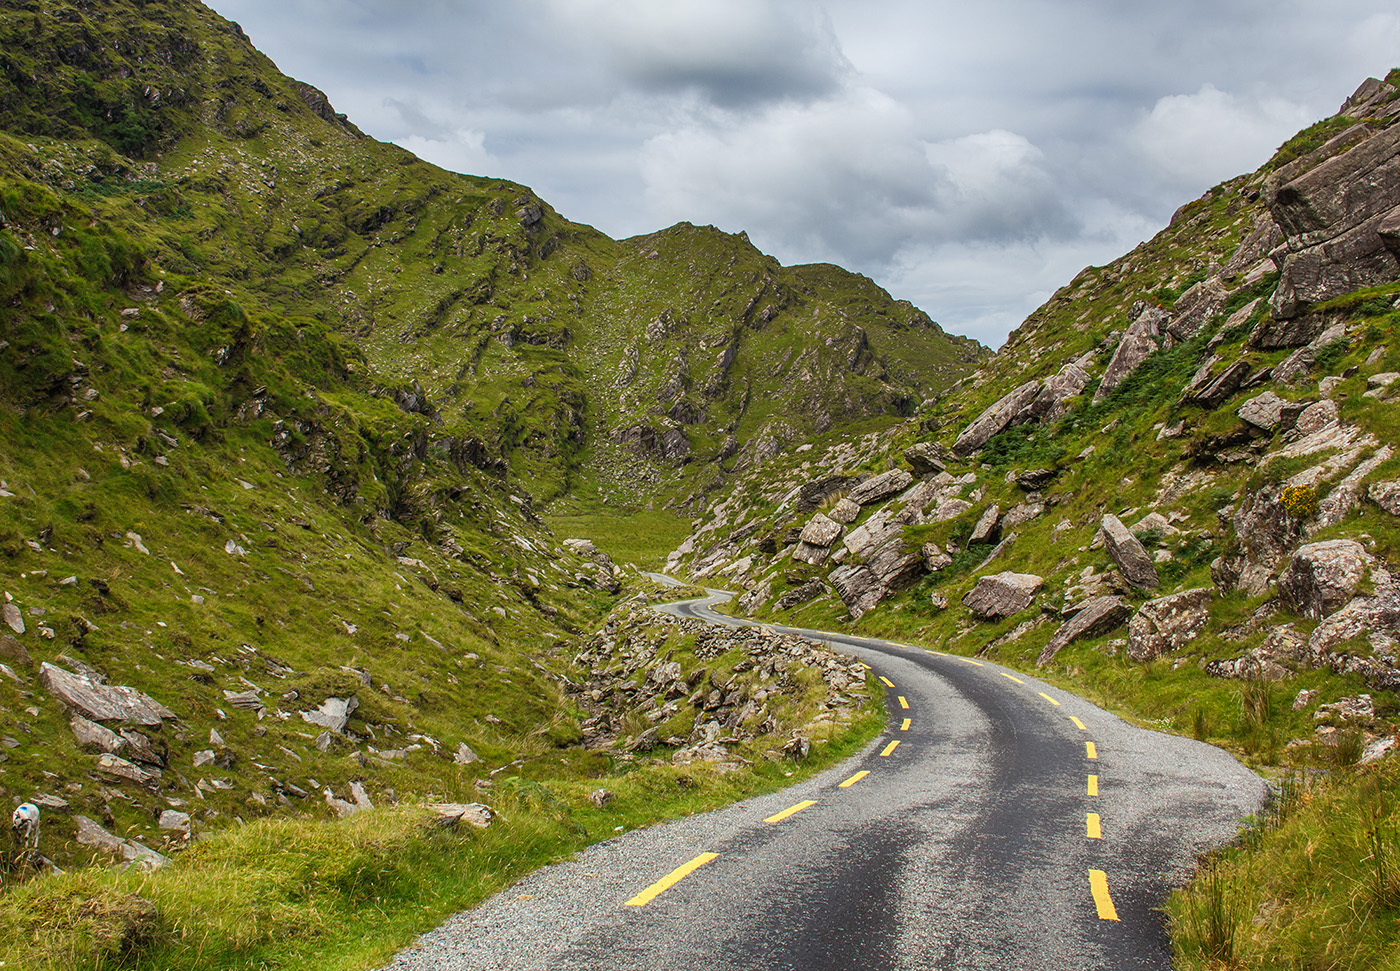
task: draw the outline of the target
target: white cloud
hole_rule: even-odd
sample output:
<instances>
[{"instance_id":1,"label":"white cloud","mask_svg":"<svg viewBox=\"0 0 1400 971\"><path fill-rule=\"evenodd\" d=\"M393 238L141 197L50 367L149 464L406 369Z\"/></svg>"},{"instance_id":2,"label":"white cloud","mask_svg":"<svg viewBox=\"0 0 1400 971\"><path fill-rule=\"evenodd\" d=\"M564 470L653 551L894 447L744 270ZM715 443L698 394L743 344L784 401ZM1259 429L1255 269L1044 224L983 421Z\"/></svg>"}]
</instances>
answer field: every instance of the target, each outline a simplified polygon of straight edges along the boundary
<instances>
[{"instance_id":1,"label":"white cloud","mask_svg":"<svg viewBox=\"0 0 1400 971\"><path fill-rule=\"evenodd\" d=\"M1184 188L1201 188L1255 169L1268 159L1277 146L1316 118L1306 107L1277 98L1241 98L1206 83L1194 94L1163 96L1132 130L1131 141L1137 149L1166 179Z\"/></svg>"},{"instance_id":2,"label":"white cloud","mask_svg":"<svg viewBox=\"0 0 1400 971\"><path fill-rule=\"evenodd\" d=\"M482 175L497 172L501 167L501 162L485 149L485 132L469 129L462 129L438 138L416 135L408 135L397 139L396 143L422 159L455 172Z\"/></svg>"}]
</instances>

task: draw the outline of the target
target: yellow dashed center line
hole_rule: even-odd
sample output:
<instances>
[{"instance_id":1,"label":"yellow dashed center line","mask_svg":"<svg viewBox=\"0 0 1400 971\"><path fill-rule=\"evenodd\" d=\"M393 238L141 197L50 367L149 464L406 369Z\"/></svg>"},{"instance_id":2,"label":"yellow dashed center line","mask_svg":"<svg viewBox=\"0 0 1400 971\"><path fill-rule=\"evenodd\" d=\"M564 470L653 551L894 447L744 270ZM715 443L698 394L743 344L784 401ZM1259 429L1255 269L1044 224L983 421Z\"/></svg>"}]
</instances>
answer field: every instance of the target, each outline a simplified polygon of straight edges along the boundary
<instances>
[{"instance_id":1,"label":"yellow dashed center line","mask_svg":"<svg viewBox=\"0 0 1400 971\"><path fill-rule=\"evenodd\" d=\"M1089 881L1099 918L1105 920L1118 921L1119 919L1109 893L1105 871L1097 870L1089 870Z\"/></svg>"},{"instance_id":2,"label":"yellow dashed center line","mask_svg":"<svg viewBox=\"0 0 1400 971\"><path fill-rule=\"evenodd\" d=\"M879 680L888 687L892 688L895 686L894 683L887 678L883 676L879 676Z\"/></svg>"},{"instance_id":3,"label":"yellow dashed center line","mask_svg":"<svg viewBox=\"0 0 1400 971\"><path fill-rule=\"evenodd\" d=\"M952 655L965 662L972 665L981 667L985 665L981 662L968 658L956 655Z\"/></svg>"},{"instance_id":4,"label":"yellow dashed center line","mask_svg":"<svg viewBox=\"0 0 1400 971\"><path fill-rule=\"evenodd\" d=\"M1086 820L1086 837L1090 839L1102 839L1100 816L1095 813L1088 813Z\"/></svg>"},{"instance_id":5,"label":"yellow dashed center line","mask_svg":"<svg viewBox=\"0 0 1400 971\"><path fill-rule=\"evenodd\" d=\"M1059 706L1060 702L1043 692L1038 692L1039 696L1052 704L1052 705Z\"/></svg>"},{"instance_id":6,"label":"yellow dashed center line","mask_svg":"<svg viewBox=\"0 0 1400 971\"><path fill-rule=\"evenodd\" d=\"M1095 743L1091 742L1086 742L1086 750L1087 758L1092 759L1097 759L1097 751Z\"/></svg>"},{"instance_id":7,"label":"yellow dashed center line","mask_svg":"<svg viewBox=\"0 0 1400 971\"><path fill-rule=\"evenodd\" d=\"M1087 731L1086 727L1077 717L1073 716L1069 716L1072 722L1079 730L1083 731Z\"/></svg>"},{"instance_id":8,"label":"yellow dashed center line","mask_svg":"<svg viewBox=\"0 0 1400 971\"><path fill-rule=\"evenodd\" d=\"M901 708L906 710L910 707L907 700L905 696L898 696L898 700Z\"/></svg>"},{"instance_id":9,"label":"yellow dashed center line","mask_svg":"<svg viewBox=\"0 0 1400 971\"><path fill-rule=\"evenodd\" d=\"M865 777L870 774L868 770L862 770L843 782L839 784L838 788L849 788Z\"/></svg>"},{"instance_id":10,"label":"yellow dashed center line","mask_svg":"<svg viewBox=\"0 0 1400 971\"><path fill-rule=\"evenodd\" d=\"M1006 672L999 672L1002 676L1007 678L1018 684L1024 685L1026 682Z\"/></svg>"},{"instance_id":11,"label":"yellow dashed center line","mask_svg":"<svg viewBox=\"0 0 1400 971\"><path fill-rule=\"evenodd\" d=\"M908 718L904 718L902 722L900 730L902 731L906 731L911 727L912 720Z\"/></svg>"},{"instance_id":12,"label":"yellow dashed center line","mask_svg":"<svg viewBox=\"0 0 1400 971\"><path fill-rule=\"evenodd\" d=\"M816 800L805 800L781 812L766 818L764 821L768 823L777 823L811 806L816 804Z\"/></svg>"},{"instance_id":13,"label":"yellow dashed center line","mask_svg":"<svg viewBox=\"0 0 1400 971\"><path fill-rule=\"evenodd\" d=\"M901 742L897 739L890 742L880 753L880 757L886 757L890 755Z\"/></svg>"},{"instance_id":14,"label":"yellow dashed center line","mask_svg":"<svg viewBox=\"0 0 1400 971\"><path fill-rule=\"evenodd\" d=\"M1092 774L1088 776L1087 793L1090 796L1098 796L1099 780L1097 775Z\"/></svg>"},{"instance_id":15,"label":"yellow dashed center line","mask_svg":"<svg viewBox=\"0 0 1400 971\"><path fill-rule=\"evenodd\" d=\"M626 902L626 906L640 907L645 905L695 871L718 857L717 853L703 853L692 860L678 868Z\"/></svg>"}]
</instances>

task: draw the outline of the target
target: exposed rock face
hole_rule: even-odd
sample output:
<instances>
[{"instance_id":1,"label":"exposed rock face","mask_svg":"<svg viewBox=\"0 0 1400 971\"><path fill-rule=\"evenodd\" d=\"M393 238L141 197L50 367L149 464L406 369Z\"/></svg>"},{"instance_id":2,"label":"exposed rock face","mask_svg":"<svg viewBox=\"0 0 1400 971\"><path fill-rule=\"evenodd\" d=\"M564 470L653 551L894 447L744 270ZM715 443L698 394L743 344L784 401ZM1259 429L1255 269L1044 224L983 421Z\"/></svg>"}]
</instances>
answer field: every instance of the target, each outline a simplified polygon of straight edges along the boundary
<instances>
[{"instance_id":1,"label":"exposed rock face","mask_svg":"<svg viewBox=\"0 0 1400 971\"><path fill-rule=\"evenodd\" d=\"M1334 343L1346 340L1347 328L1345 323L1338 323L1322 330L1309 340L1305 338L1299 342L1305 344L1274 368L1272 376L1275 383L1284 386L1291 386L1300 384L1311 374L1322 351Z\"/></svg>"},{"instance_id":2,"label":"exposed rock face","mask_svg":"<svg viewBox=\"0 0 1400 971\"><path fill-rule=\"evenodd\" d=\"M1170 314L1156 307L1147 307L1136 318L1122 337L1093 399L1095 403L1101 402L1124 381L1152 354L1159 350L1162 333L1172 319Z\"/></svg>"},{"instance_id":3,"label":"exposed rock face","mask_svg":"<svg viewBox=\"0 0 1400 971\"><path fill-rule=\"evenodd\" d=\"M1181 400L1183 404L1192 403L1208 409L1216 408L1240 388L1252 369L1252 365L1245 358L1233 362L1218 373L1213 371L1214 357L1197 372L1185 390Z\"/></svg>"},{"instance_id":4,"label":"exposed rock face","mask_svg":"<svg viewBox=\"0 0 1400 971\"><path fill-rule=\"evenodd\" d=\"M105 830L102 826L86 816L79 815L74 818L77 825L77 842L117 856L129 862L133 862L144 869L156 869L168 863L168 858L135 841L120 838Z\"/></svg>"},{"instance_id":5,"label":"exposed rock face","mask_svg":"<svg viewBox=\"0 0 1400 971\"><path fill-rule=\"evenodd\" d=\"M1076 640L1101 636L1121 626L1131 616L1132 610L1120 596L1100 596L1087 601L1070 619L1063 623L1038 657L1037 666L1043 667L1050 663L1060 650Z\"/></svg>"},{"instance_id":6,"label":"exposed rock face","mask_svg":"<svg viewBox=\"0 0 1400 971\"><path fill-rule=\"evenodd\" d=\"M1286 166L1271 188L1269 203L1271 213L1287 237L1288 254L1270 307L1278 318L1293 318L1303 306L1400 278L1400 176L1400 127L1395 126L1371 135L1299 175ZM1365 131L1351 130L1333 140L1352 142Z\"/></svg>"},{"instance_id":7,"label":"exposed rock face","mask_svg":"<svg viewBox=\"0 0 1400 971\"><path fill-rule=\"evenodd\" d=\"M1129 624L1129 640L1127 652L1134 660L1144 661L1181 650L1200 633L1209 619L1209 606L1213 590L1209 588L1196 588L1149 601L1142 606Z\"/></svg>"},{"instance_id":8,"label":"exposed rock face","mask_svg":"<svg viewBox=\"0 0 1400 971\"><path fill-rule=\"evenodd\" d=\"M1016 423L1031 421L1042 422L1053 422L1065 413L1065 400L1082 392L1089 382L1089 370L1093 361L1093 354L1088 355L1064 365L1059 372L1045 380L1033 398L1013 417Z\"/></svg>"},{"instance_id":9,"label":"exposed rock face","mask_svg":"<svg viewBox=\"0 0 1400 971\"><path fill-rule=\"evenodd\" d=\"M951 448L956 456L965 458L981 449L991 438L1009 425L1014 417L1035 398L1040 388L1040 381L1030 381L1020 386L1000 399L988 408L963 430Z\"/></svg>"},{"instance_id":10,"label":"exposed rock face","mask_svg":"<svg viewBox=\"0 0 1400 971\"><path fill-rule=\"evenodd\" d=\"M979 578L976 585L963 599L963 604L977 617L987 620L1000 619L1016 613L1028 607L1043 584L1043 579L1035 575L1007 571L999 574Z\"/></svg>"},{"instance_id":11,"label":"exposed rock face","mask_svg":"<svg viewBox=\"0 0 1400 971\"><path fill-rule=\"evenodd\" d=\"M1127 581L1138 589L1149 590L1157 588L1160 582L1154 563L1141 543L1116 516L1110 514L1103 517L1101 527L1106 550Z\"/></svg>"},{"instance_id":12,"label":"exposed rock face","mask_svg":"<svg viewBox=\"0 0 1400 971\"><path fill-rule=\"evenodd\" d=\"M829 547L839 538L844 531L844 527L820 513L816 513L803 529L800 535L800 541L814 546Z\"/></svg>"},{"instance_id":13,"label":"exposed rock face","mask_svg":"<svg viewBox=\"0 0 1400 971\"><path fill-rule=\"evenodd\" d=\"M778 600L775 606L776 610L787 610L800 605L808 603L828 593L828 585L820 579L813 579L789 591Z\"/></svg>"},{"instance_id":14,"label":"exposed rock face","mask_svg":"<svg viewBox=\"0 0 1400 971\"><path fill-rule=\"evenodd\" d=\"M847 498L843 498L827 513L828 517L835 522L848 525L856 520L861 512L861 506Z\"/></svg>"},{"instance_id":15,"label":"exposed rock face","mask_svg":"<svg viewBox=\"0 0 1400 971\"><path fill-rule=\"evenodd\" d=\"M115 721L148 726L160 726L163 719L175 719L175 714L152 698L130 687L106 685L46 662L40 667L40 678L45 687L67 707L94 722Z\"/></svg>"},{"instance_id":16,"label":"exposed rock face","mask_svg":"<svg viewBox=\"0 0 1400 971\"><path fill-rule=\"evenodd\" d=\"M1353 540L1340 539L1313 543L1300 547L1278 581L1279 592L1282 599L1300 613L1318 620L1348 604L1374 560L1361 544Z\"/></svg>"},{"instance_id":17,"label":"exposed rock face","mask_svg":"<svg viewBox=\"0 0 1400 971\"><path fill-rule=\"evenodd\" d=\"M1180 296L1174 305L1175 317L1167 327L1167 331L1177 339L1186 340L1194 336L1206 322L1221 312L1229 294L1219 277L1211 276L1193 286Z\"/></svg>"},{"instance_id":18,"label":"exposed rock face","mask_svg":"<svg viewBox=\"0 0 1400 971\"><path fill-rule=\"evenodd\" d=\"M854 488L846 497L851 501L862 506L874 503L903 491L914 481L912 476L908 471L901 469L891 469L864 482Z\"/></svg>"},{"instance_id":19,"label":"exposed rock face","mask_svg":"<svg viewBox=\"0 0 1400 971\"><path fill-rule=\"evenodd\" d=\"M359 703L358 698L353 695L345 699L332 697L325 700L319 708L313 711L302 711L301 716L304 721L329 729L334 732L343 733L353 712L358 709Z\"/></svg>"}]
</instances>

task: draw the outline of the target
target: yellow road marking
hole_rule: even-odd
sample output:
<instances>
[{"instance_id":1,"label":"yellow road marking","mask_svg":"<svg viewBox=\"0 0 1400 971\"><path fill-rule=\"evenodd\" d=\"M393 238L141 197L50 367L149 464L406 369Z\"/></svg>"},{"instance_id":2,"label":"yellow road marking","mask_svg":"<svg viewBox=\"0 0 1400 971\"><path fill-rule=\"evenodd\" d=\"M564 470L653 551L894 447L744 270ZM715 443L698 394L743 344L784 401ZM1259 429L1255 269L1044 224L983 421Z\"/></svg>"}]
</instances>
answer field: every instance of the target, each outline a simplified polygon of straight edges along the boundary
<instances>
[{"instance_id":1,"label":"yellow road marking","mask_svg":"<svg viewBox=\"0 0 1400 971\"><path fill-rule=\"evenodd\" d=\"M985 666L983 663L972 659L956 655L952 655L965 662L975 666Z\"/></svg>"},{"instance_id":2,"label":"yellow road marking","mask_svg":"<svg viewBox=\"0 0 1400 971\"><path fill-rule=\"evenodd\" d=\"M1099 918L1105 920L1117 921L1119 920L1108 890L1106 875L1102 870L1089 870L1089 879Z\"/></svg>"},{"instance_id":3,"label":"yellow road marking","mask_svg":"<svg viewBox=\"0 0 1400 971\"><path fill-rule=\"evenodd\" d=\"M1039 696L1050 702L1052 705L1059 706L1060 702L1043 692L1038 692Z\"/></svg>"},{"instance_id":4,"label":"yellow road marking","mask_svg":"<svg viewBox=\"0 0 1400 971\"><path fill-rule=\"evenodd\" d=\"M1097 759L1097 750L1094 742L1086 742L1086 748L1087 758L1092 759Z\"/></svg>"},{"instance_id":5,"label":"yellow road marking","mask_svg":"<svg viewBox=\"0 0 1400 971\"><path fill-rule=\"evenodd\" d=\"M1083 731L1087 730L1086 726L1075 716L1069 716L1072 722L1079 730Z\"/></svg>"},{"instance_id":6,"label":"yellow road marking","mask_svg":"<svg viewBox=\"0 0 1400 971\"><path fill-rule=\"evenodd\" d=\"M1099 814L1093 813L1088 813L1086 821L1086 837L1090 839L1101 839L1101 824Z\"/></svg>"},{"instance_id":7,"label":"yellow road marking","mask_svg":"<svg viewBox=\"0 0 1400 971\"><path fill-rule=\"evenodd\" d=\"M885 757L889 756L900 743L897 739L892 741L881 751L880 756Z\"/></svg>"},{"instance_id":8,"label":"yellow road marking","mask_svg":"<svg viewBox=\"0 0 1400 971\"><path fill-rule=\"evenodd\" d=\"M719 856L715 853L703 853L692 860L678 868L626 902L626 906L644 906L702 866L712 861Z\"/></svg>"},{"instance_id":9,"label":"yellow road marking","mask_svg":"<svg viewBox=\"0 0 1400 971\"><path fill-rule=\"evenodd\" d=\"M901 708L906 710L910 707L905 696L898 696L898 698Z\"/></svg>"},{"instance_id":10,"label":"yellow road marking","mask_svg":"<svg viewBox=\"0 0 1400 971\"><path fill-rule=\"evenodd\" d=\"M910 727L912 720L908 718L902 720L901 731L907 731Z\"/></svg>"},{"instance_id":11,"label":"yellow road marking","mask_svg":"<svg viewBox=\"0 0 1400 971\"><path fill-rule=\"evenodd\" d=\"M1002 676L1007 678L1018 684L1024 685L1026 682L1006 672L999 672Z\"/></svg>"},{"instance_id":12,"label":"yellow road marking","mask_svg":"<svg viewBox=\"0 0 1400 971\"><path fill-rule=\"evenodd\" d=\"M843 782L839 784L838 788L849 788L866 776L870 774L868 770L862 770Z\"/></svg>"},{"instance_id":13,"label":"yellow road marking","mask_svg":"<svg viewBox=\"0 0 1400 971\"><path fill-rule=\"evenodd\" d=\"M866 671L873 670L871 666L861 661L861 665Z\"/></svg>"},{"instance_id":14,"label":"yellow road marking","mask_svg":"<svg viewBox=\"0 0 1400 971\"><path fill-rule=\"evenodd\" d=\"M768 823L777 823L811 806L816 804L816 800L805 800L781 812L766 818L764 821Z\"/></svg>"},{"instance_id":15,"label":"yellow road marking","mask_svg":"<svg viewBox=\"0 0 1400 971\"><path fill-rule=\"evenodd\" d=\"M878 679L888 687L892 688L894 687L894 683L884 676L880 676Z\"/></svg>"},{"instance_id":16,"label":"yellow road marking","mask_svg":"<svg viewBox=\"0 0 1400 971\"><path fill-rule=\"evenodd\" d=\"M1092 774L1088 776L1087 793L1090 796L1098 796L1098 776L1096 775Z\"/></svg>"}]
</instances>

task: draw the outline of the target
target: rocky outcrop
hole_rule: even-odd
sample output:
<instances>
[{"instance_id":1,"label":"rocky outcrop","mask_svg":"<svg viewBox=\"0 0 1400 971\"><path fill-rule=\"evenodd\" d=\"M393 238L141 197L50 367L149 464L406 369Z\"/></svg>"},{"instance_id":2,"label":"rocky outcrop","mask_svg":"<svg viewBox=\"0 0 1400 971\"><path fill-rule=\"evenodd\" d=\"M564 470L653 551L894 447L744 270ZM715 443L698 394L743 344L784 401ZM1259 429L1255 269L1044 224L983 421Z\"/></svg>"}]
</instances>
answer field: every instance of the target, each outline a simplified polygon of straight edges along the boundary
<instances>
[{"instance_id":1,"label":"rocky outcrop","mask_svg":"<svg viewBox=\"0 0 1400 971\"><path fill-rule=\"evenodd\" d=\"M106 685L98 682L91 677L74 673L46 662L40 665L40 680L49 691L71 710L94 722L121 722L138 725L161 726L163 719L175 719L175 714L152 698L130 687Z\"/></svg>"},{"instance_id":2,"label":"rocky outcrop","mask_svg":"<svg viewBox=\"0 0 1400 971\"><path fill-rule=\"evenodd\" d=\"M1141 590L1156 589L1160 582L1154 563L1142 544L1115 515L1104 515L1100 524L1106 550L1128 583Z\"/></svg>"},{"instance_id":3,"label":"rocky outcrop","mask_svg":"<svg viewBox=\"0 0 1400 971\"><path fill-rule=\"evenodd\" d=\"M1374 560L1361 544L1353 540L1342 539L1313 543L1300 547L1278 580L1279 596L1291 607L1305 616L1319 620L1344 606L1350 601Z\"/></svg>"},{"instance_id":4,"label":"rocky outcrop","mask_svg":"<svg viewBox=\"0 0 1400 971\"><path fill-rule=\"evenodd\" d=\"M1213 592L1211 588L1198 588L1151 600L1144 604L1130 622L1127 652L1134 660L1145 661L1181 650L1203 630L1209 619L1209 607Z\"/></svg>"},{"instance_id":5,"label":"rocky outcrop","mask_svg":"<svg viewBox=\"0 0 1400 971\"><path fill-rule=\"evenodd\" d=\"M935 442L922 442L908 448L903 453L904 459L916 475L925 475L943 472L946 467L945 463L952 457L946 448Z\"/></svg>"},{"instance_id":6,"label":"rocky outcrop","mask_svg":"<svg viewBox=\"0 0 1400 971\"><path fill-rule=\"evenodd\" d=\"M1035 575L1007 571L994 575L981 577L971 591L964 597L962 602L974 616L984 620L996 620L1010 616L1027 608L1043 584L1043 579Z\"/></svg>"},{"instance_id":7,"label":"rocky outcrop","mask_svg":"<svg viewBox=\"0 0 1400 971\"><path fill-rule=\"evenodd\" d=\"M1115 630L1128 620L1132 613L1131 607L1119 596L1100 596L1087 601L1061 626L1042 651L1037 660L1037 667L1044 667L1051 662L1060 650L1077 640L1101 636Z\"/></svg>"},{"instance_id":8,"label":"rocky outcrop","mask_svg":"<svg viewBox=\"0 0 1400 971\"><path fill-rule=\"evenodd\" d=\"M1289 402L1272 391L1265 392L1244 402L1236 413L1243 420L1263 431L1271 433L1281 429L1286 431L1293 426L1306 406L1302 403Z\"/></svg>"},{"instance_id":9,"label":"rocky outcrop","mask_svg":"<svg viewBox=\"0 0 1400 971\"><path fill-rule=\"evenodd\" d=\"M904 525L889 508L879 511L866 522L846 535L842 541L849 555L859 562L844 563L831 573L830 581L853 618L857 619L891 593L909 585L926 571L922 551L910 547L904 536Z\"/></svg>"},{"instance_id":10,"label":"rocky outcrop","mask_svg":"<svg viewBox=\"0 0 1400 971\"><path fill-rule=\"evenodd\" d=\"M1271 305L1275 318L1293 318L1305 306L1400 278L1400 125L1356 139L1367 130L1360 126L1333 139L1336 148L1326 160L1298 174L1286 166L1271 184L1268 203L1272 216L1286 235L1288 252Z\"/></svg>"}]
</instances>

